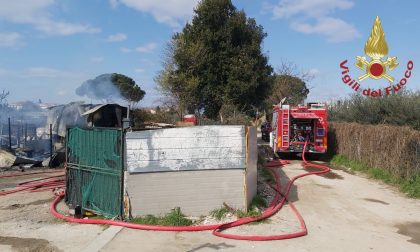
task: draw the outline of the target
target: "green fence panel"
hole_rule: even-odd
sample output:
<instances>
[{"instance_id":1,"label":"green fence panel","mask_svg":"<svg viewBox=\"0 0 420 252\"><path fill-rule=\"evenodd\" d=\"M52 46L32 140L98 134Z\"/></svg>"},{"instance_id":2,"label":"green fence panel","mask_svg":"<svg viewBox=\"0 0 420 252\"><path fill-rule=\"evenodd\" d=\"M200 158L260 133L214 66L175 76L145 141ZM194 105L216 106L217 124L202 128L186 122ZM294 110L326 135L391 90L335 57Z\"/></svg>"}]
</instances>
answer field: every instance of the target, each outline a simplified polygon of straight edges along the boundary
<instances>
[{"instance_id":1,"label":"green fence panel","mask_svg":"<svg viewBox=\"0 0 420 252\"><path fill-rule=\"evenodd\" d=\"M92 211L107 217L111 217L122 216L122 191L123 171L124 167L123 162L123 142L122 131L118 129L100 128L87 129L77 128L69 128L67 134L67 177L66 202L74 207L80 205L83 209Z\"/></svg>"}]
</instances>

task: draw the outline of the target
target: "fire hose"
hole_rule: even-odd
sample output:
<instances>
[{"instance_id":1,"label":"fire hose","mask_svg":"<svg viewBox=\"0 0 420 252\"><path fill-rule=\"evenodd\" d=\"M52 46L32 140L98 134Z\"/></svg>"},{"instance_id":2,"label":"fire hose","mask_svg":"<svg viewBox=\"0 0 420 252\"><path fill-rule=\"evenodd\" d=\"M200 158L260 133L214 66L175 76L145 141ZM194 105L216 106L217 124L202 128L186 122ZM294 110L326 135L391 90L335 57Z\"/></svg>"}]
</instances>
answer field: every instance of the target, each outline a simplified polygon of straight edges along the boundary
<instances>
[{"instance_id":1,"label":"fire hose","mask_svg":"<svg viewBox=\"0 0 420 252\"><path fill-rule=\"evenodd\" d=\"M232 239L258 241L277 240L294 238L304 236L307 234L307 230L304 220L292 202L289 202L287 198L293 183L300 178L311 175L318 175L326 173L330 171L329 167L319 164L309 163L305 158L305 153L307 145L307 142L305 142L302 155L303 165L314 167L320 169L319 171L311 172L307 172L296 176L290 179L286 186L283 195L281 192L281 187L280 178L276 171L271 166L275 166L268 164L265 168L267 169L274 175L276 184L275 186L271 186L275 192L275 196L267 209L258 217L246 217L230 222L221 224L194 226L165 226L149 225L129 223L122 221L95 219L80 219L63 215L57 212L56 207L57 205L64 196L64 192L58 194L50 206L51 213L57 218L70 222L88 224L96 224L120 226L134 229L160 231L197 231L212 230L214 235L225 238ZM262 236L258 235L248 236L229 234L222 232L228 229L253 222L262 220L270 217L277 213L283 206L286 201L289 205L299 221L301 230L296 232L285 234Z\"/></svg>"},{"instance_id":2,"label":"fire hose","mask_svg":"<svg viewBox=\"0 0 420 252\"><path fill-rule=\"evenodd\" d=\"M43 174L47 174L63 172L59 170L52 170L50 171L46 171L32 172L28 172L22 173L24 172L18 173L9 174L5 175L1 175L0 178L5 178L21 176L34 175Z\"/></svg>"},{"instance_id":3,"label":"fire hose","mask_svg":"<svg viewBox=\"0 0 420 252\"><path fill-rule=\"evenodd\" d=\"M23 191L36 192L42 191L51 190L58 188L62 188L65 186L64 179L65 178L56 178L59 177L63 177L64 175L63 173L62 175L49 177L40 179L36 179L31 181L27 181L19 184L18 185L17 187L11 190L4 191L0 191L0 196L8 195L11 194ZM37 182L41 180L46 180L48 181Z\"/></svg>"},{"instance_id":4,"label":"fire hose","mask_svg":"<svg viewBox=\"0 0 420 252\"><path fill-rule=\"evenodd\" d=\"M20 176L40 174L55 174L59 173L61 174L37 179L25 181L20 183L12 190L0 191L0 196L8 195L11 194L24 191L35 192L51 190L58 188L63 188L65 185L64 178L60 178L65 176L63 171L52 170L54 171L45 171L25 173L11 174L0 176L0 178L4 178Z\"/></svg>"}]
</instances>

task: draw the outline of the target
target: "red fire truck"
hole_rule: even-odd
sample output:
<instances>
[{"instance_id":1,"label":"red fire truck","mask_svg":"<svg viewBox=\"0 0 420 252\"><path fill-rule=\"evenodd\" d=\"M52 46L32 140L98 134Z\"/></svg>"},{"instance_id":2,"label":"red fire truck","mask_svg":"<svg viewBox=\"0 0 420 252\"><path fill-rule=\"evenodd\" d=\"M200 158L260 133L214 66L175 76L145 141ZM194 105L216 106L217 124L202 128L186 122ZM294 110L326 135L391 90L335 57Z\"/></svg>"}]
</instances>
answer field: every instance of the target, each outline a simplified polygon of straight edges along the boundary
<instances>
[{"instance_id":1,"label":"red fire truck","mask_svg":"<svg viewBox=\"0 0 420 252\"><path fill-rule=\"evenodd\" d=\"M302 152L305 141L308 141L307 151L314 153L325 153L327 150L327 109L325 104L319 103L309 103L306 105L300 105L292 107L288 105L278 105L274 106L273 111L272 131L270 135L270 145L276 153L293 152Z\"/></svg>"},{"instance_id":2,"label":"red fire truck","mask_svg":"<svg viewBox=\"0 0 420 252\"><path fill-rule=\"evenodd\" d=\"M191 114L186 114L188 115L184 115L183 119L182 117L182 122L189 123L191 123L193 125L197 125L197 119L195 115Z\"/></svg>"}]
</instances>

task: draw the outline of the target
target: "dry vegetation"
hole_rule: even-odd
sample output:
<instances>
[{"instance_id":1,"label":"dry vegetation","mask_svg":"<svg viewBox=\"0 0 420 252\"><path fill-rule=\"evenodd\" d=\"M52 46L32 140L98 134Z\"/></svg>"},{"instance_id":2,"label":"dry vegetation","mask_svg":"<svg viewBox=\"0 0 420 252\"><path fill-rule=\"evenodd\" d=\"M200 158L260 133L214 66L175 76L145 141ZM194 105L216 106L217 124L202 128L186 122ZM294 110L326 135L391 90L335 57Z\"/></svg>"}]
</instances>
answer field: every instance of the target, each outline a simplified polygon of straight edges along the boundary
<instances>
[{"instance_id":1,"label":"dry vegetation","mask_svg":"<svg viewBox=\"0 0 420 252\"><path fill-rule=\"evenodd\" d=\"M386 125L365 125L354 123L339 123L335 122L330 124L330 146L338 154L332 160L332 164L344 165L355 170L366 172L371 177L382 180L388 183L398 185L402 191L407 193L410 197L420 197L420 132L407 127L392 126Z\"/></svg>"},{"instance_id":2,"label":"dry vegetation","mask_svg":"<svg viewBox=\"0 0 420 252\"><path fill-rule=\"evenodd\" d=\"M407 127L403 127L384 125L363 125L355 123L331 123L331 127L334 133L336 140L336 149L337 153L344 155L350 159L360 161L365 163L371 167L380 167L387 170L397 177L408 177L416 175L420 172L420 132Z\"/></svg>"}]
</instances>

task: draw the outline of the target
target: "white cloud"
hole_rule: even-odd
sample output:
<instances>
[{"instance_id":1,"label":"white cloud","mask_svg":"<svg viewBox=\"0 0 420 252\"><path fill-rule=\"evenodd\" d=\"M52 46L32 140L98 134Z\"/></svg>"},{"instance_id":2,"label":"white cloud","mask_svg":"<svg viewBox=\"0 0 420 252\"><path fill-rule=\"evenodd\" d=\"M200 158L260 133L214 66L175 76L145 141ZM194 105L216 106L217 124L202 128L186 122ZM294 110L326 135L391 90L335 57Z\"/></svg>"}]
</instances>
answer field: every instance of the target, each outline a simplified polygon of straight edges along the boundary
<instances>
[{"instance_id":1,"label":"white cloud","mask_svg":"<svg viewBox=\"0 0 420 252\"><path fill-rule=\"evenodd\" d=\"M352 8L354 5L354 3L348 0L281 0L278 5L273 8L273 14L275 18L289 18L294 16L303 14L307 16L316 17L322 17L330 14L336 9L346 10Z\"/></svg>"},{"instance_id":2,"label":"white cloud","mask_svg":"<svg viewBox=\"0 0 420 252\"><path fill-rule=\"evenodd\" d=\"M320 70L316 68L313 68L309 70L308 73L310 75L314 77L320 74Z\"/></svg>"},{"instance_id":3,"label":"white cloud","mask_svg":"<svg viewBox=\"0 0 420 252\"><path fill-rule=\"evenodd\" d=\"M97 28L92 27L88 25L76 24L64 22L58 22L46 19L46 20L41 21L36 24L36 28L50 35L60 35L64 36L71 35L79 33L96 33L101 31Z\"/></svg>"},{"instance_id":4,"label":"white cloud","mask_svg":"<svg viewBox=\"0 0 420 252\"><path fill-rule=\"evenodd\" d=\"M51 78L64 77L68 77L73 76L73 74L68 72L52 68L46 67L31 67L24 71L23 76L26 77L38 77Z\"/></svg>"},{"instance_id":5,"label":"white cloud","mask_svg":"<svg viewBox=\"0 0 420 252\"><path fill-rule=\"evenodd\" d=\"M330 16L337 10L346 10L350 9L354 6L354 2L349 0L282 0L275 6L271 6L271 9L274 19L286 19L290 20L290 25L293 30L307 34L319 34L325 36L329 42L340 42L349 41L360 36L360 32L351 24L341 19Z\"/></svg>"},{"instance_id":6,"label":"white cloud","mask_svg":"<svg viewBox=\"0 0 420 252\"><path fill-rule=\"evenodd\" d=\"M93 57L89 60L93 63L100 63L104 61L105 60L104 57Z\"/></svg>"},{"instance_id":7,"label":"white cloud","mask_svg":"<svg viewBox=\"0 0 420 252\"><path fill-rule=\"evenodd\" d=\"M119 42L123 41L127 39L127 35L123 33L117 33L112 35L111 35L105 40L108 42Z\"/></svg>"},{"instance_id":8,"label":"white cloud","mask_svg":"<svg viewBox=\"0 0 420 252\"><path fill-rule=\"evenodd\" d=\"M130 48L122 47L120 49L121 52L126 53L132 52L132 50Z\"/></svg>"},{"instance_id":9,"label":"white cloud","mask_svg":"<svg viewBox=\"0 0 420 252\"><path fill-rule=\"evenodd\" d=\"M14 32L5 32L7 33L0 32L0 47L17 47L23 45L23 40L22 42L23 37L21 34Z\"/></svg>"},{"instance_id":10,"label":"white cloud","mask_svg":"<svg viewBox=\"0 0 420 252\"><path fill-rule=\"evenodd\" d=\"M344 21L340 19L329 17L318 18L315 24L310 24L302 22L292 22L291 27L293 30L307 34L315 34L326 35L328 42L343 42L352 40L355 38L360 37L360 33L353 25L349 24Z\"/></svg>"},{"instance_id":11,"label":"white cloud","mask_svg":"<svg viewBox=\"0 0 420 252\"><path fill-rule=\"evenodd\" d=\"M141 73L145 72L145 69L139 68L138 68L134 70L136 73Z\"/></svg>"},{"instance_id":12,"label":"white cloud","mask_svg":"<svg viewBox=\"0 0 420 252\"><path fill-rule=\"evenodd\" d=\"M38 30L50 35L71 35L77 33L95 33L100 31L99 29L89 25L72 23L54 20L53 16L49 10L55 4L55 0L22 0L16 1L0 0L0 20L18 24L26 24L33 25Z\"/></svg>"},{"instance_id":13,"label":"white cloud","mask_svg":"<svg viewBox=\"0 0 420 252\"><path fill-rule=\"evenodd\" d=\"M14 73L12 72L14 71L7 70L9 69L0 68L0 76L6 76Z\"/></svg>"},{"instance_id":14,"label":"white cloud","mask_svg":"<svg viewBox=\"0 0 420 252\"><path fill-rule=\"evenodd\" d=\"M112 8L117 8L118 4L118 0L109 0L109 2Z\"/></svg>"},{"instance_id":15,"label":"white cloud","mask_svg":"<svg viewBox=\"0 0 420 252\"><path fill-rule=\"evenodd\" d=\"M148 53L152 52L156 47L157 49L157 44L152 42L153 43L150 43L140 46L136 48L135 49L136 52L144 53Z\"/></svg>"},{"instance_id":16,"label":"white cloud","mask_svg":"<svg viewBox=\"0 0 420 252\"><path fill-rule=\"evenodd\" d=\"M166 24L176 28L180 27L181 23L182 22L188 19L192 16L194 8L200 0L110 0L111 6L116 7L118 3L122 4L126 6L142 12L149 13L154 17L157 22Z\"/></svg>"}]
</instances>

